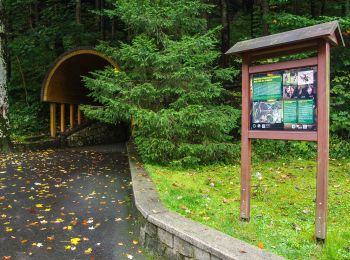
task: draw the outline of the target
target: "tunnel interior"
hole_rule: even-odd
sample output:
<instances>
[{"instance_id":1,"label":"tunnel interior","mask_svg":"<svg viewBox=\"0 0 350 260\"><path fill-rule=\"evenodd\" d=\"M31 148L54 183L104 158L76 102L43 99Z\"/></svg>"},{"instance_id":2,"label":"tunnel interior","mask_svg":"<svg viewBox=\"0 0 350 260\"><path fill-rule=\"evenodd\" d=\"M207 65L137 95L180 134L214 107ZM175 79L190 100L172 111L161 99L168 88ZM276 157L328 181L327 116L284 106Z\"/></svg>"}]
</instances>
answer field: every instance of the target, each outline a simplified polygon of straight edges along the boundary
<instances>
[{"instance_id":1,"label":"tunnel interior","mask_svg":"<svg viewBox=\"0 0 350 260\"><path fill-rule=\"evenodd\" d=\"M80 104L89 104L98 105L89 95L89 91L85 86L83 79L84 76L88 76L92 71L101 70L108 66L113 67L119 71L118 65L113 60L101 53L93 49L84 48L80 48L65 53L56 60L49 70L45 78L42 86L41 97L42 102L50 103L50 131L52 137L56 137L57 129L59 133L64 133L82 124L82 113L80 110ZM130 123L124 122L117 125L111 125L119 135L124 136L120 139L128 138L130 134ZM69 120L67 120L66 108L69 108L68 115ZM60 125L56 123L60 121ZM60 112L56 113L58 109Z\"/></svg>"}]
</instances>

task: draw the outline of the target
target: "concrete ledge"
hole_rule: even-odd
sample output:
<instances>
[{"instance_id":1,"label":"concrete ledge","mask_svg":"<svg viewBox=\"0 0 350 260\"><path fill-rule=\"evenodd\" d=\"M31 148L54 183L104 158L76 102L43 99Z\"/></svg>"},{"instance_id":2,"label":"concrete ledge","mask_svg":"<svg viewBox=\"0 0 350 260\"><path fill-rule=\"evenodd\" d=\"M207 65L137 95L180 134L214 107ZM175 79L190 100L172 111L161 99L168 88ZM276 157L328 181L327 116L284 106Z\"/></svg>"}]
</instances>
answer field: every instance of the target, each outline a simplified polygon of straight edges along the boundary
<instances>
[{"instance_id":1,"label":"concrete ledge","mask_svg":"<svg viewBox=\"0 0 350 260\"><path fill-rule=\"evenodd\" d=\"M172 212L166 209L160 200L158 193L149 175L145 170L138 156L133 143L128 143L127 147L133 186L135 204L140 214L140 241L143 246L155 254L163 259L198 259L202 260L231 259L284 259L274 254L258 248L194 221Z\"/></svg>"}]
</instances>

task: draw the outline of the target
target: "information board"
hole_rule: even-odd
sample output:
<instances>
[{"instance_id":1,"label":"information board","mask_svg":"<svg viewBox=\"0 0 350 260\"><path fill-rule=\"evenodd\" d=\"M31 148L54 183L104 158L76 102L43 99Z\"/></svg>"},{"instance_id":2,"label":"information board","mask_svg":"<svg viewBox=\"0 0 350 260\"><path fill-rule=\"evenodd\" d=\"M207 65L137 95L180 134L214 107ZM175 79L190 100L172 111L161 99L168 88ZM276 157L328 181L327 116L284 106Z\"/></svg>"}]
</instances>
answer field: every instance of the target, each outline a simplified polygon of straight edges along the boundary
<instances>
[{"instance_id":1,"label":"information board","mask_svg":"<svg viewBox=\"0 0 350 260\"><path fill-rule=\"evenodd\" d=\"M255 74L250 75L251 100L250 125L250 130L293 130L316 131L317 99L317 67L307 67L295 69Z\"/></svg>"}]
</instances>

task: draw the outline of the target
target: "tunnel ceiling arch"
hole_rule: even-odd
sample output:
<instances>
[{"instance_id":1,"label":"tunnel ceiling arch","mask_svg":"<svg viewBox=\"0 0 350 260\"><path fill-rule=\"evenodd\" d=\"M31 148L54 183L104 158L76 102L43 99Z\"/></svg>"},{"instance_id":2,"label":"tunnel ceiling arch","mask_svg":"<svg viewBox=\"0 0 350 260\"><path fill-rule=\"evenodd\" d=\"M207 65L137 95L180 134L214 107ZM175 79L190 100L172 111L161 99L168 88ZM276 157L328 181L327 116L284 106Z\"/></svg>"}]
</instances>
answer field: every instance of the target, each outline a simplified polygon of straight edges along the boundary
<instances>
[{"instance_id":1,"label":"tunnel ceiling arch","mask_svg":"<svg viewBox=\"0 0 350 260\"><path fill-rule=\"evenodd\" d=\"M88 96L89 91L84 87L84 83L81 77L89 75L90 72L103 69L107 66L111 66L115 68L119 69L118 65L110 58L95 50L90 48L80 48L65 53L56 60L47 74L42 86L41 99L44 102L58 103L75 104L90 104L94 102Z\"/></svg>"}]
</instances>

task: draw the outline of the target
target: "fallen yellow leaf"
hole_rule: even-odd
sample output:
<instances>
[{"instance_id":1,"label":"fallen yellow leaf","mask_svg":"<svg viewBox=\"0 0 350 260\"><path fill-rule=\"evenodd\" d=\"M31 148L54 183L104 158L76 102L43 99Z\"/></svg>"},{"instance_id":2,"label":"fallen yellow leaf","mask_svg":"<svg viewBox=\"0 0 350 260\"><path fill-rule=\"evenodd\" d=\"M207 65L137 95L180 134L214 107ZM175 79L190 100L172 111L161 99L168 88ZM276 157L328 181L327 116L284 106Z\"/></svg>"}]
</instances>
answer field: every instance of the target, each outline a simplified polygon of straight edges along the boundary
<instances>
[{"instance_id":1,"label":"fallen yellow leaf","mask_svg":"<svg viewBox=\"0 0 350 260\"><path fill-rule=\"evenodd\" d=\"M66 226L62 229L67 230L72 230L72 226Z\"/></svg>"},{"instance_id":2,"label":"fallen yellow leaf","mask_svg":"<svg viewBox=\"0 0 350 260\"><path fill-rule=\"evenodd\" d=\"M14 230L10 227L6 227L5 231L8 232L12 232Z\"/></svg>"},{"instance_id":3,"label":"fallen yellow leaf","mask_svg":"<svg viewBox=\"0 0 350 260\"><path fill-rule=\"evenodd\" d=\"M82 240L79 238L73 238L70 240L71 244L75 245L80 244L78 243Z\"/></svg>"},{"instance_id":4,"label":"fallen yellow leaf","mask_svg":"<svg viewBox=\"0 0 350 260\"><path fill-rule=\"evenodd\" d=\"M89 248L83 252L86 254L87 254L87 255L92 253L92 248Z\"/></svg>"},{"instance_id":5,"label":"fallen yellow leaf","mask_svg":"<svg viewBox=\"0 0 350 260\"><path fill-rule=\"evenodd\" d=\"M58 218L53 222L56 223L62 223L63 221L63 219L59 218Z\"/></svg>"}]
</instances>

